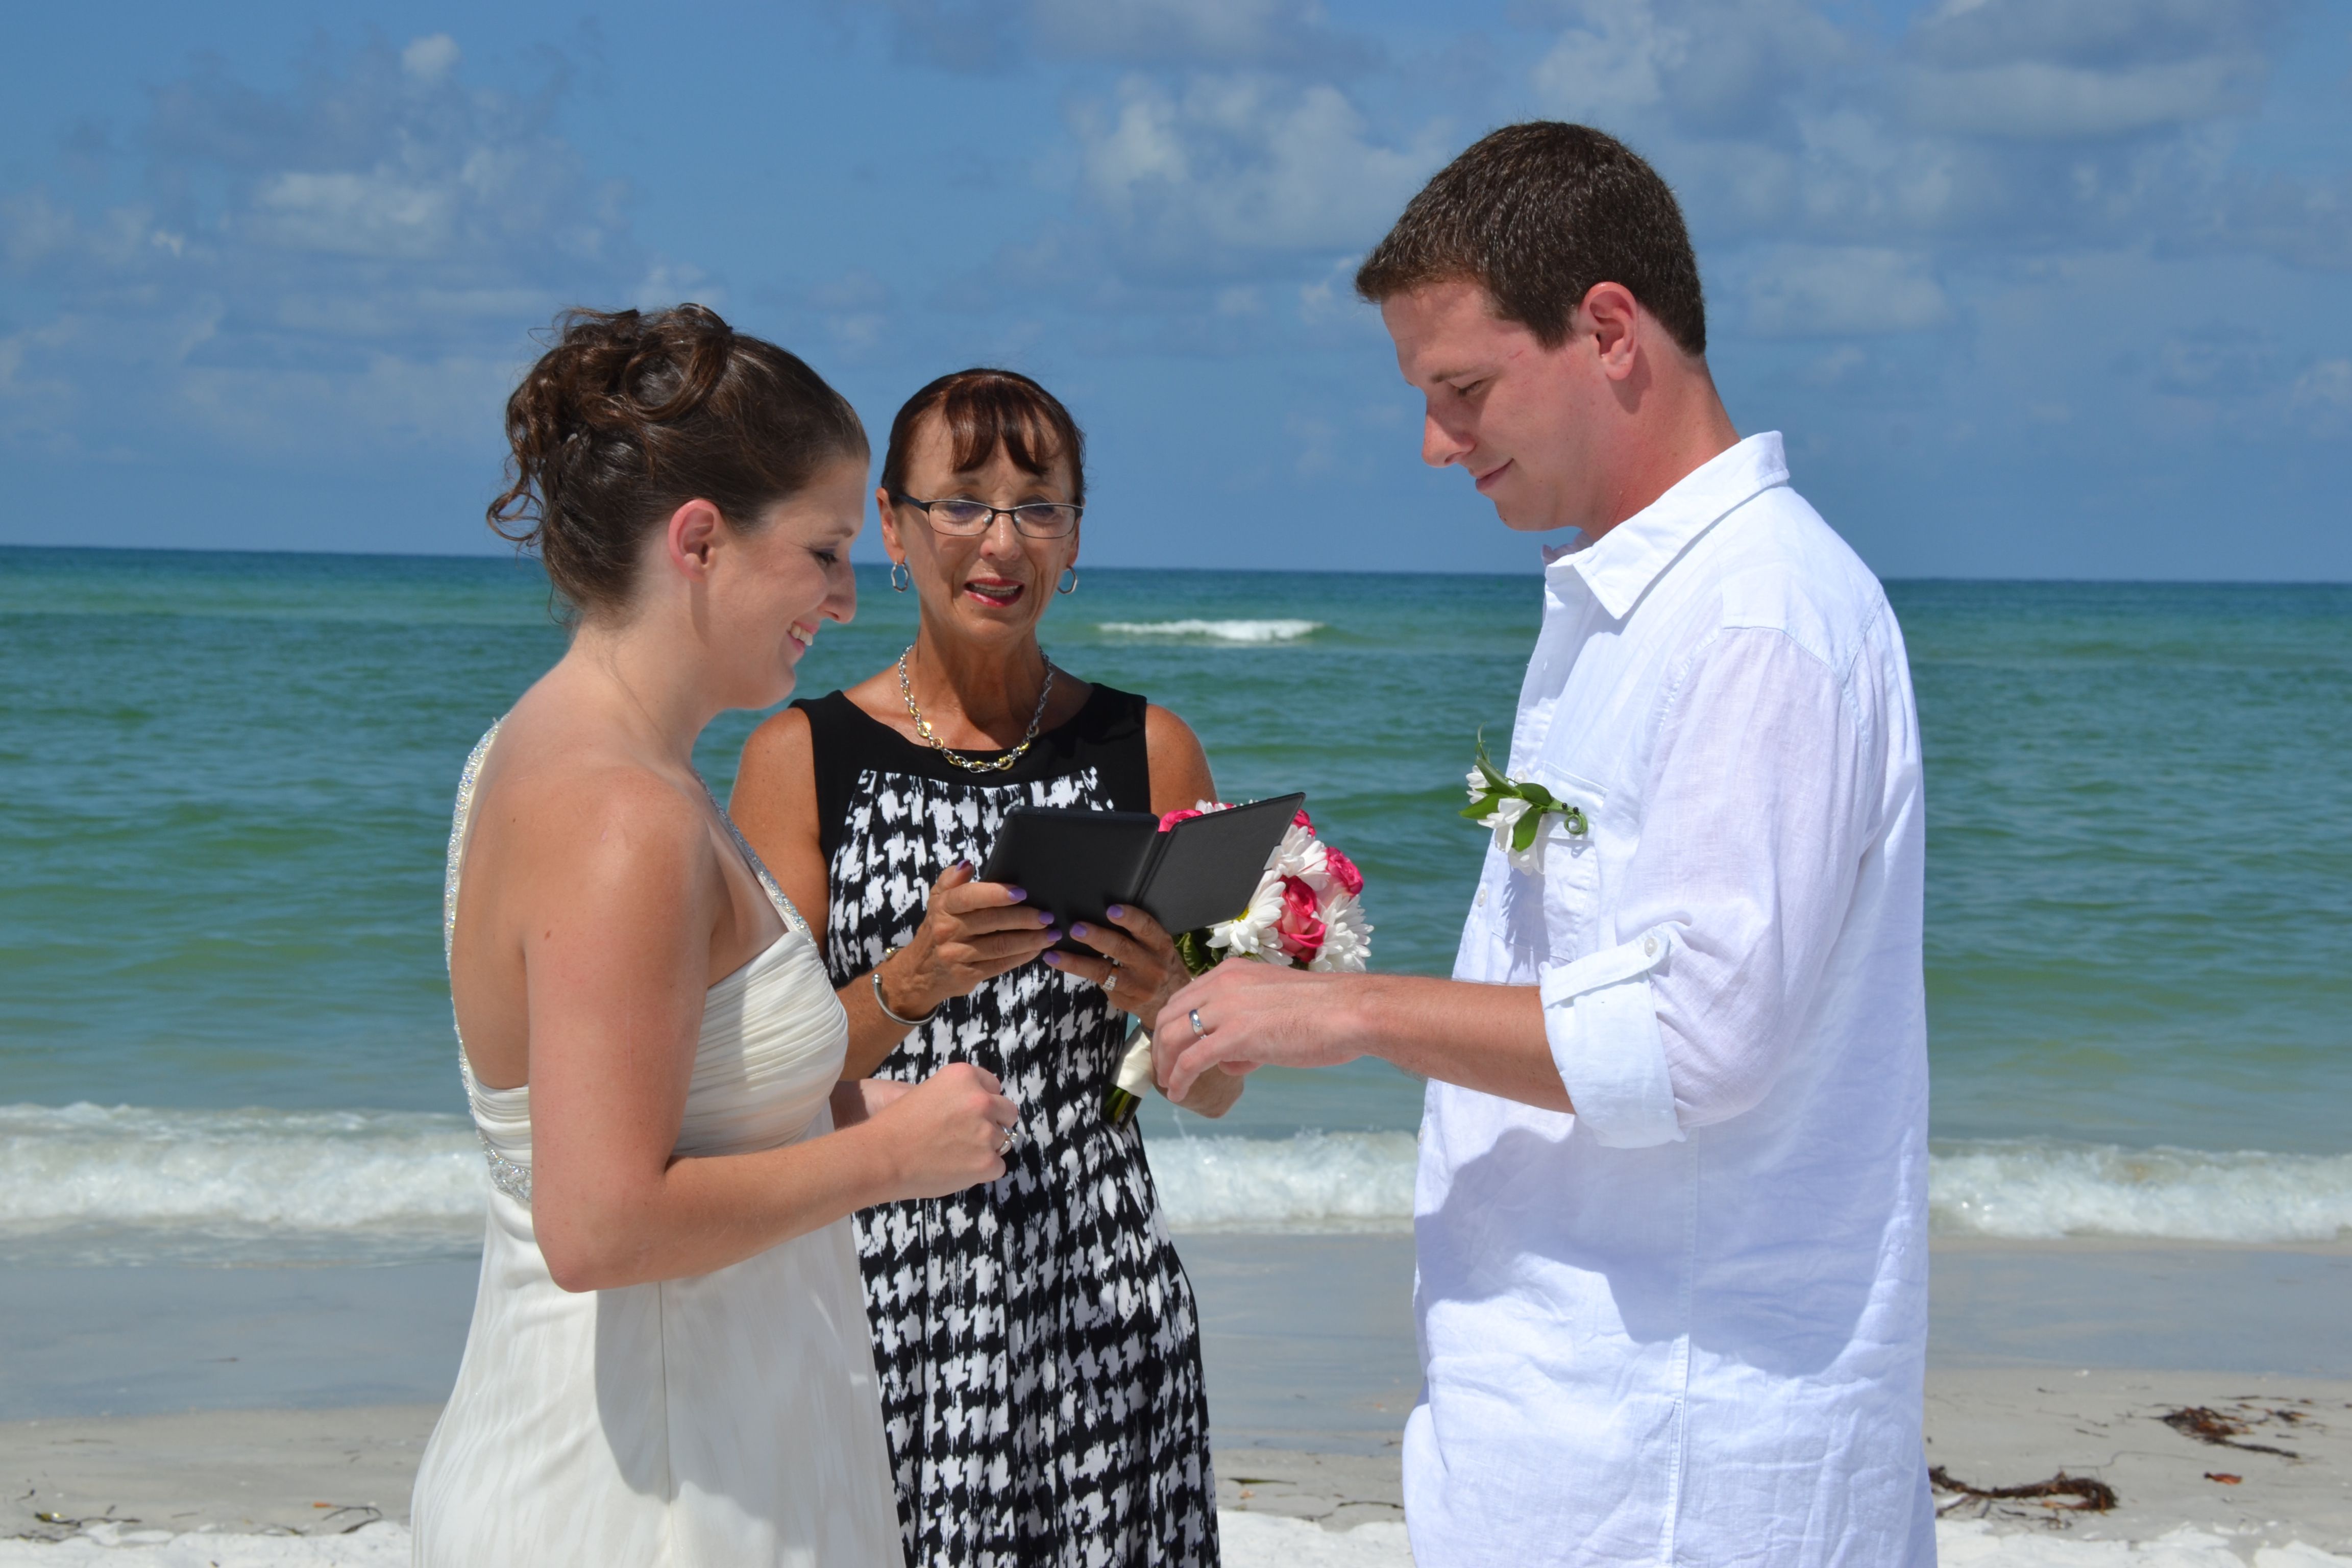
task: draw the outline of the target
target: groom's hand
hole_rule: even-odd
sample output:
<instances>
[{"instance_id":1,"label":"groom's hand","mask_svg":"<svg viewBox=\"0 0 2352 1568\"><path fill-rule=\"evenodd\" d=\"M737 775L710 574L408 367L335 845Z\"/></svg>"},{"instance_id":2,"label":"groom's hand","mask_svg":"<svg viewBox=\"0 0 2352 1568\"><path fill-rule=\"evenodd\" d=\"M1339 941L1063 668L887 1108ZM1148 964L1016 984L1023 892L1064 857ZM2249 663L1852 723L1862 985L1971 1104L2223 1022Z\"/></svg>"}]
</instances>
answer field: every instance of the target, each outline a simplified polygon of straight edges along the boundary
<instances>
[{"instance_id":1,"label":"groom's hand","mask_svg":"<svg viewBox=\"0 0 2352 1568\"><path fill-rule=\"evenodd\" d=\"M1266 1064L1303 1068L1338 1065L1361 1056L1360 1033L1352 1025L1355 976L1317 973L1256 962L1232 959L1178 991L1161 1010L1154 1041L1160 1081L1171 1101L1187 1099L1199 1077L1213 1066L1238 1072ZM1159 1051L1172 1047L1172 1061ZM1192 1020L1197 1015L1202 1029L1197 1033Z\"/></svg>"}]
</instances>

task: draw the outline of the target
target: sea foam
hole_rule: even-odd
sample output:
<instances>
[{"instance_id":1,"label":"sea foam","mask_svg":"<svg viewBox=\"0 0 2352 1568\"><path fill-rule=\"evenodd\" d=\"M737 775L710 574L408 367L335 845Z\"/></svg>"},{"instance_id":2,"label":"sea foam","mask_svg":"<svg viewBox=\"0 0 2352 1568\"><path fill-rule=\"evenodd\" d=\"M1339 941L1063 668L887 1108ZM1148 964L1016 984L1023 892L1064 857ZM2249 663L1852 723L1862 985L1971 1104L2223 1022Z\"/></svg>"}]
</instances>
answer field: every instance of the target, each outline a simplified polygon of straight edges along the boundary
<instances>
[{"instance_id":1,"label":"sea foam","mask_svg":"<svg viewBox=\"0 0 2352 1568\"><path fill-rule=\"evenodd\" d=\"M487 1181L478 1143L466 1118L443 1114L364 1111L185 1110L78 1104L62 1108L0 1106L0 1258L72 1262L311 1258L373 1262L450 1254L479 1242Z\"/></svg>"},{"instance_id":2,"label":"sea foam","mask_svg":"<svg viewBox=\"0 0 2352 1568\"><path fill-rule=\"evenodd\" d=\"M1118 637L1184 638L1239 644L1263 644L1302 640L1323 628L1324 623L1310 620L1274 618L1270 619L1180 619L1165 621L1098 623L1097 629L1107 636Z\"/></svg>"},{"instance_id":3,"label":"sea foam","mask_svg":"<svg viewBox=\"0 0 2352 1568\"><path fill-rule=\"evenodd\" d=\"M2352 1155L2293 1155L2252 1152L2204 1152L2165 1147L2140 1149L2032 1141L1939 1144L1931 1163L1932 1216L1937 1233L2012 1238L2104 1237L2227 1242L2327 1241L2352 1237Z\"/></svg>"},{"instance_id":4,"label":"sea foam","mask_svg":"<svg viewBox=\"0 0 2352 1568\"><path fill-rule=\"evenodd\" d=\"M296 1259L371 1261L458 1255L478 1243L487 1184L478 1143L464 1117L418 1112L185 1110L80 1105L0 1107L0 1258L66 1262ZM2352 1156L2124 1149L2101 1145L1990 1142L1938 1144L1932 1162L1932 1224L1938 1234L2002 1238L2090 1237L2259 1243L2352 1239ZM1406 1131L1305 1132L1276 1140L1180 1131L1152 1135L1149 1156L1171 1225L1177 1231L1407 1231L1411 1225L1416 1141Z\"/></svg>"}]
</instances>

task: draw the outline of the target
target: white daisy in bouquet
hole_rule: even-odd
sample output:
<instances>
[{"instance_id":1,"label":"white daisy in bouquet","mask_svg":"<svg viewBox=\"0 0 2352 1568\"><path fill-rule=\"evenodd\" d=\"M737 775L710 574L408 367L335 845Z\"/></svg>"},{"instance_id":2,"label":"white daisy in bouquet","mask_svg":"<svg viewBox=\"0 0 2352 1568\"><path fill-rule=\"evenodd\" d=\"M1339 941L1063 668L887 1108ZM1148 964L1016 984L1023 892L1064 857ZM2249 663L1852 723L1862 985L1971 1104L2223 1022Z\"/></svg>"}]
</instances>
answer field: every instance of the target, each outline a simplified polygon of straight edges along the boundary
<instances>
[{"instance_id":1,"label":"white daisy in bouquet","mask_svg":"<svg viewBox=\"0 0 2352 1568\"><path fill-rule=\"evenodd\" d=\"M1231 920L1176 935L1175 943L1189 971L1197 976L1230 958L1244 958L1318 972L1360 973L1368 967L1371 928L1360 903L1364 880L1350 858L1318 837L1307 812L1301 809L1268 860L1259 886L1246 907ZM1139 1031L1120 1065L1106 1107L1113 1121L1124 1121L1153 1081L1150 1036ZM1190 817L1231 808L1226 803L1201 802L1196 807L1166 814L1160 824L1161 832Z\"/></svg>"}]
</instances>

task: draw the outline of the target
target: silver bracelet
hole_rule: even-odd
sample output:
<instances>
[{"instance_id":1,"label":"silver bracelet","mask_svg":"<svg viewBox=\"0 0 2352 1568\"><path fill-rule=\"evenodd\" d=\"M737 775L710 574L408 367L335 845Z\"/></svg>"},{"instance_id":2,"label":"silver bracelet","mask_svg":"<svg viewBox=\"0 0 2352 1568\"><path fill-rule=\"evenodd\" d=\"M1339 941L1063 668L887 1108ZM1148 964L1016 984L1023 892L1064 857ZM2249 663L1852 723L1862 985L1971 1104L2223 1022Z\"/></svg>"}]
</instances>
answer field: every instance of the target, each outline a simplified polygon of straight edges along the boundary
<instances>
[{"instance_id":1,"label":"silver bracelet","mask_svg":"<svg viewBox=\"0 0 2352 1568\"><path fill-rule=\"evenodd\" d=\"M919 1017L907 1017L892 1009L884 996L879 968L904 949L900 946L889 949L870 973L873 992L877 1007L886 1018L903 1027L913 1028L927 1023L938 1014L938 1006Z\"/></svg>"}]
</instances>

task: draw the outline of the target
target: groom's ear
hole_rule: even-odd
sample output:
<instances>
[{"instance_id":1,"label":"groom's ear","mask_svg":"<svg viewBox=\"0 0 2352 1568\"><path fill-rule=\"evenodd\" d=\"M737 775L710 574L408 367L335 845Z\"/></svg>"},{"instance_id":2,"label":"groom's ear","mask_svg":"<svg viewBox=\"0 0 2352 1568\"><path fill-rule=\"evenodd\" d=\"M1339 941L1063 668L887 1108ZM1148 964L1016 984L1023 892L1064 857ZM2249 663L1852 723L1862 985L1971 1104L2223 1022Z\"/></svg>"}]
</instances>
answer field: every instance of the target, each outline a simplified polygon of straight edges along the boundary
<instances>
[{"instance_id":1,"label":"groom's ear","mask_svg":"<svg viewBox=\"0 0 2352 1568\"><path fill-rule=\"evenodd\" d=\"M1571 336L1590 342L1601 373L1611 380L1625 380L1633 374L1643 338L1643 314L1631 291L1620 284L1604 280L1591 287L1571 320Z\"/></svg>"},{"instance_id":2,"label":"groom's ear","mask_svg":"<svg viewBox=\"0 0 2352 1568\"><path fill-rule=\"evenodd\" d=\"M716 506L705 499L688 501L674 511L665 530L665 556L672 568L688 578L698 581L708 578L714 549L725 521Z\"/></svg>"}]
</instances>

